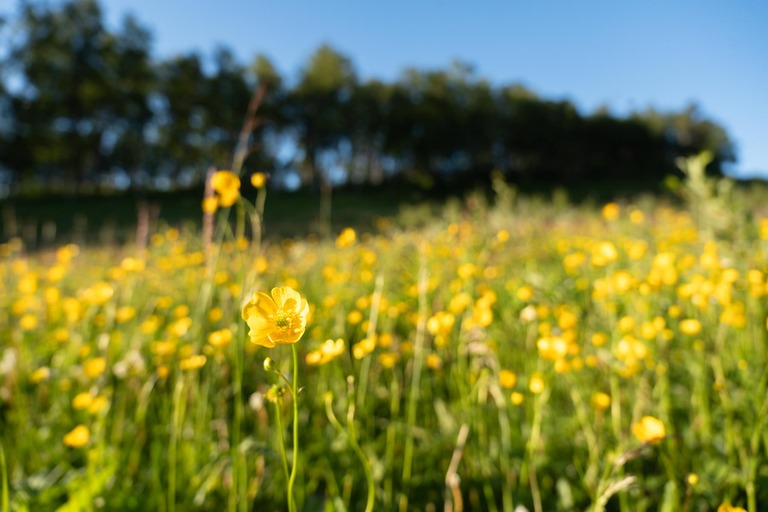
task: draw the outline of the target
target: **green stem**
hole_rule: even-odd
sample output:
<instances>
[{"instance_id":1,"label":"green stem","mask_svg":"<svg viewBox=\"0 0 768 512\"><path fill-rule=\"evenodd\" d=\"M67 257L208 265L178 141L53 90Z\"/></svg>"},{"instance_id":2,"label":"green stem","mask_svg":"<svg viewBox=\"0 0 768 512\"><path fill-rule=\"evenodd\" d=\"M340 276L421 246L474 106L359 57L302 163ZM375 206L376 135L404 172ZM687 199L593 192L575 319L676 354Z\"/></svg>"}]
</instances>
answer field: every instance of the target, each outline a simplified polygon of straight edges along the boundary
<instances>
[{"instance_id":1,"label":"green stem","mask_svg":"<svg viewBox=\"0 0 768 512\"><path fill-rule=\"evenodd\" d=\"M351 445L362 465L366 474L367 488L367 499L365 512L372 512L375 498L375 486L373 473L370 463L358 442L354 420L355 412L355 407L353 399L354 395L353 390L350 390L349 397L350 397L347 418L347 427L349 434L349 440ZM351 377L350 379L350 387L353 386Z\"/></svg>"},{"instance_id":2,"label":"green stem","mask_svg":"<svg viewBox=\"0 0 768 512\"><path fill-rule=\"evenodd\" d=\"M232 346L234 367L232 384L233 388L234 411L231 440L230 455L232 463L233 477L232 491L229 497L228 510L233 511L246 505L247 500L245 495L241 495L241 481L245 470L240 451L240 444L241 424L243 415L242 396L242 387L243 359L241 353L242 343L233 343ZM244 505L238 505L241 501ZM243 329L243 338L245 332Z\"/></svg>"},{"instance_id":3,"label":"green stem","mask_svg":"<svg viewBox=\"0 0 768 512\"><path fill-rule=\"evenodd\" d=\"M378 318L378 313L380 305L384 278L380 275L376 278L375 289L371 303L369 315L369 325L366 333L367 339L372 339L376 334L376 330ZM365 357L362 363L360 374L360 384L357 395L357 405L362 411L367 393L368 379L370 371L371 357Z\"/></svg>"},{"instance_id":4,"label":"green stem","mask_svg":"<svg viewBox=\"0 0 768 512\"><path fill-rule=\"evenodd\" d=\"M179 434L182 428L181 424L183 420L182 396L184 387L183 379L179 378L174 389L173 400L173 407L171 433L168 451L168 467L169 477L167 493L167 508L168 512L175 512L176 490L177 447Z\"/></svg>"},{"instance_id":5,"label":"green stem","mask_svg":"<svg viewBox=\"0 0 768 512\"><path fill-rule=\"evenodd\" d=\"M282 460L286 481L289 481L290 475L287 457L285 450L285 446L284 435L281 416L282 416L282 411L280 405L280 400L275 401L275 410L277 427L281 449Z\"/></svg>"},{"instance_id":6,"label":"green stem","mask_svg":"<svg viewBox=\"0 0 768 512\"><path fill-rule=\"evenodd\" d=\"M298 372L299 368L298 359L298 351L295 344L292 344L293 366L293 381L292 385L293 405L293 442L292 465L287 489L288 497L289 511L294 512L297 510L293 491L297 474L298 465L299 443L299 436L298 384Z\"/></svg>"},{"instance_id":7,"label":"green stem","mask_svg":"<svg viewBox=\"0 0 768 512\"><path fill-rule=\"evenodd\" d=\"M0 445L0 468L2 471L2 475L0 475L2 479L2 512L10 512L9 498L9 494L8 475L5 456L4 449L1 442Z\"/></svg>"},{"instance_id":8,"label":"green stem","mask_svg":"<svg viewBox=\"0 0 768 512\"><path fill-rule=\"evenodd\" d=\"M385 509L392 510L394 501L393 482L393 473L396 443L396 423L400 410L400 392L397 377L393 372L390 388L390 420L387 426L386 438L385 459L386 463L385 467L388 468L387 475L384 486Z\"/></svg>"},{"instance_id":9,"label":"green stem","mask_svg":"<svg viewBox=\"0 0 768 512\"><path fill-rule=\"evenodd\" d=\"M407 493L411 478L412 470L414 443L414 438L413 434L420 392L420 381L423 359L423 353L424 333L426 325L426 307L427 277L426 264L422 260L418 285L419 291L419 315L414 350L413 372L409 392L406 425L406 440L404 450L404 461L402 477L403 491ZM401 496L400 509L407 508L407 494Z\"/></svg>"},{"instance_id":10,"label":"green stem","mask_svg":"<svg viewBox=\"0 0 768 512\"><path fill-rule=\"evenodd\" d=\"M623 452L625 443L622 430L621 399L621 391L619 377L613 372L610 378L611 398L611 416L613 433L619 448L619 452ZM621 512L629 512L629 503L627 494L623 492L619 494L619 507ZM624 478L624 470L623 466L618 469L618 474L620 478Z\"/></svg>"}]
</instances>

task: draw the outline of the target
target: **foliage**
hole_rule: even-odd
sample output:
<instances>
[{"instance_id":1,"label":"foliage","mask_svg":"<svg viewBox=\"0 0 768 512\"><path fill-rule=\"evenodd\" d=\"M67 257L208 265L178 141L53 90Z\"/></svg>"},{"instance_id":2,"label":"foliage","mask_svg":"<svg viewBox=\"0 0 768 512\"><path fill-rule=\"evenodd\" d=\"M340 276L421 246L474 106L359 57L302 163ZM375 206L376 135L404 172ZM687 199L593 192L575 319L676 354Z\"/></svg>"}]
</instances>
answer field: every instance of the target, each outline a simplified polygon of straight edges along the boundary
<instances>
[{"instance_id":1,"label":"foliage","mask_svg":"<svg viewBox=\"0 0 768 512\"><path fill-rule=\"evenodd\" d=\"M157 229L148 248L64 245L53 251L29 254L18 237L0 247L0 346L0 442L12 510L101 509L111 510L276 510L285 508L286 473L279 453L290 412L297 405L301 448L295 491L300 510L363 510L372 483L375 510L413 509L532 510L709 510L741 506L753 512L767 499L766 322L768 214L731 207L733 231L708 234L689 210L649 199L595 207L552 204L516 193L497 176L493 186L500 199L493 205L481 194L447 204L437 215L379 219L377 232L365 235L346 228L335 240L300 238L259 242L242 238L248 196L218 211L217 242L207 251L196 230ZM240 308L252 292L280 286L295 288L310 303L306 332L297 344L301 391L281 394L277 373L292 377L286 353L250 344ZM235 211L234 230L227 230L226 218ZM70 436L80 424L89 435Z\"/></svg>"},{"instance_id":2,"label":"foliage","mask_svg":"<svg viewBox=\"0 0 768 512\"><path fill-rule=\"evenodd\" d=\"M0 106L4 122L0 129L0 170L13 171L15 190L91 188L95 186L172 189L202 182L208 167L229 167L240 123L252 90L262 85L269 89L250 137L247 169L273 169L276 185L297 180L325 192L338 183L379 183L392 176L403 176L425 188L461 181L487 182L492 170L501 170L511 179L568 181L617 178L657 178L676 172L675 159L710 150L714 157L707 171L719 175L723 164L735 160L734 147L723 127L706 118L694 104L678 112L663 113L650 109L622 118L603 110L585 116L571 102L543 99L518 84L491 84L465 63L455 62L445 70L406 69L396 81L360 80L349 57L323 44L309 58L297 77L283 77L265 55L255 55L251 65L240 64L229 50L219 47L210 57L191 52L159 61L151 56L151 33L129 16L116 32L105 25L102 10L97 0L67 0L63 2L24 2L11 23L18 36L11 39L6 61L1 63Z\"/></svg>"}]
</instances>

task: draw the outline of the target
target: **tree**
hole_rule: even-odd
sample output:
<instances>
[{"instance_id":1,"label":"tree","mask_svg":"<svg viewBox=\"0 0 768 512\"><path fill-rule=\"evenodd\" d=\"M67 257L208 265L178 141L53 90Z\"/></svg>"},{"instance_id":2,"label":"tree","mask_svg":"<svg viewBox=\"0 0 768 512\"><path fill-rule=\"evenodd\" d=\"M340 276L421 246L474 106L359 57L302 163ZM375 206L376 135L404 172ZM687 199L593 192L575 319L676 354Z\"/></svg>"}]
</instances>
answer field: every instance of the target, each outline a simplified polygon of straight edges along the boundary
<instances>
[{"instance_id":1,"label":"tree","mask_svg":"<svg viewBox=\"0 0 768 512\"><path fill-rule=\"evenodd\" d=\"M317 189L330 186L330 176L326 175L329 169L322 167L319 159L324 152L338 150L341 142L345 138L347 125L351 117L350 102L357 79L350 60L329 46L324 44L311 57L302 72L298 83L288 96L288 114L290 121L297 133L297 140L304 153L301 171L303 185L310 183Z\"/></svg>"}]
</instances>

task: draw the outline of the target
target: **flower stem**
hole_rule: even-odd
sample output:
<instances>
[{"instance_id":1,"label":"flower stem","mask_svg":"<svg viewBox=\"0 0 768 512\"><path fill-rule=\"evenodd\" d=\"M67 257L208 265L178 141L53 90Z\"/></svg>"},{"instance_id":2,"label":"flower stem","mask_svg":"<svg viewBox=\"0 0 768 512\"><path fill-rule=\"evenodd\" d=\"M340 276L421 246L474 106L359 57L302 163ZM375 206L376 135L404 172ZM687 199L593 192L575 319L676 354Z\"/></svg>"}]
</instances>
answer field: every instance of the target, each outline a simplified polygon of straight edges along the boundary
<instances>
[{"instance_id":1,"label":"flower stem","mask_svg":"<svg viewBox=\"0 0 768 512\"><path fill-rule=\"evenodd\" d=\"M293 442L292 465L287 489L289 510L291 512L296 512L296 503L293 493L298 467L299 440L298 436L299 432L298 418L298 351L295 344L292 344L293 364L293 381L292 385L293 405Z\"/></svg>"},{"instance_id":2,"label":"flower stem","mask_svg":"<svg viewBox=\"0 0 768 512\"><path fill-rule=\"evenodd\" d=\"M288 462L285 447L284 435L281 416L282 416L282 410L280 406L280 401L275 401L275 409L277 428L279 435L279 440L280 442L283 467L286 479L287 481L290 477Z\"/></svg>"}]
</instances>

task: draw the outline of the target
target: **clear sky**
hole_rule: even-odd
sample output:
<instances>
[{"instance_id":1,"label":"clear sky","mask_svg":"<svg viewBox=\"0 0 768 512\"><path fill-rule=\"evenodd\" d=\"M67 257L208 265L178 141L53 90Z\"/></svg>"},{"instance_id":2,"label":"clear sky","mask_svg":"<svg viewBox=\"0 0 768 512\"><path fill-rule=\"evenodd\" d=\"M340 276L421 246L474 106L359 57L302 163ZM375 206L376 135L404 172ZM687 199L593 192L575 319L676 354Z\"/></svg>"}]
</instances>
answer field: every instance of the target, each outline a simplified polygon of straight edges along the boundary
<instances>
[{"instance_id":1,"label":"clear sky","mask_svg":"<svg viewBox=\"0 0 768 512\"><path fill-rule=\"evenodd\" d=\"M723 125L737 144L738 163L732 172L737 175L768 175L768 0L250 0L105 0L101 2L113 27L129 11L154 33L154 56L165 57L194 49L208 55L218 44L231 48L243 63L264 52L283 73L293 78L319 44L328 43L352 59L359 76L395 79L405 67L447 68L455 57L475 65L478 74L497 84L520 82L546 98L569 98L586 114L605 104L617 115L651 106L664 110L679 110L692 101L698 103L706 115Z\"/></svg>"}]
</instances>

